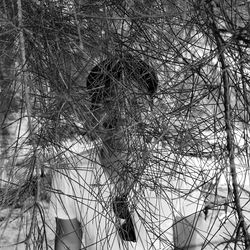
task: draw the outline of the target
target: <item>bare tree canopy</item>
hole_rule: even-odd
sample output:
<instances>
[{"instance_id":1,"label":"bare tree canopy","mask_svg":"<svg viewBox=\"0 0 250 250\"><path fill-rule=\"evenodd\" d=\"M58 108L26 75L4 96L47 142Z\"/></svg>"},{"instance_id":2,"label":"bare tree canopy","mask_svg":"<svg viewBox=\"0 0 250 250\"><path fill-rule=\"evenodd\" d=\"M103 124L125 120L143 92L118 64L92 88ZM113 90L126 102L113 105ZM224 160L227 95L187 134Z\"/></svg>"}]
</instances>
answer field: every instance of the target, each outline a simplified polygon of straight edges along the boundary
<instances>
[{"instance_id":1,"label":"bare tree canopy","mask_svg":"<svg viewBox=\"0 0 250 250\"><path fill-rule=\"evenodd\" d=\"M111 231L117 226L117 221L111 223L109 218L116 208L112 202L120 191L126 193L126 202L132 214L135 227L142 226L136 234L137 244L133 249L183 249L189 245L191 249L250 249L250 183L249 148L250 132L249 128L250 112L250 2L246 0L151 0L0 0L0 212L0 248L13 249L26 245L26 249L51 249L55 235L55 223L49 212L48 205L52 195L59 192L51 183L54 175L74 169L87 158L94 166L97 155L101 158L100 164L110 176L107 181L93 184L104 189L99 193L90 185L84 187L89 194L85 206L96 204L96 214L86 213L89 223L104 225ZM102 233L108 249L115 249L114 239ZM11 223L16 227L15 238L7 241ZM143 245L138 238L144 234L148 241ZM70 175L63 181L74 181L75 176ZM82 155L82 151L89 152L88 157ZM120 249L126 249L122 242ZM86 173L86 186L89 180ZM97 181L99 173L93 178Z\"/></svg>"}]
</instances>

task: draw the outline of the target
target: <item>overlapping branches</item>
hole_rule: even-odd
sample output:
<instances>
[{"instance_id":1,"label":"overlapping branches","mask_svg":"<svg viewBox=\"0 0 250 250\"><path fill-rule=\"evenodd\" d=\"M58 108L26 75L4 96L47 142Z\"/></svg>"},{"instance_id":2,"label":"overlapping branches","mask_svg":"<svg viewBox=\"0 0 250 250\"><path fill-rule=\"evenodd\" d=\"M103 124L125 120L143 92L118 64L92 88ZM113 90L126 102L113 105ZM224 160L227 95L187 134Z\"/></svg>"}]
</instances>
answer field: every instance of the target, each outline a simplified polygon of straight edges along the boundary
<instances>
[{"instance_id":1,"label":"overlapping branches","mask_svg":"<svg viewBox=\"0 0 250 250\"><path fill-rule=\"evenodd\" d=\"M151 162L140 183L141 187L149 187L162 194L165 200L169 199L163 188L171 190L180 197L186 197L196 191L201 191L203 197L213 192L216 196L221 177L226 178L226 201L236 222L240 224L245 218L242 237L240 228L229 236L235 239L233 243L238 247L242 241L245 247L249 247L248 231L249 223L243 206L240 202L241 190L250 179L240 180L235 176L243 171L247 177L249 170L249 49L249 15L248 6L245 1L162 1L146 1L141 0L127 1L81 1L21 0L22 8L18 10L22 17L22 22L18 16L17 0L2 1L0 8L1 13L0 28L0 89L1 159L2 167L0 171L4 188L11 192L2 191L0 205L20 203L12 190L18 190L22 195L25 188L32 198L33 192L26 184L38 186L37 178L51 175L51 170L61 162L64 154L78 155L63 144L68 140L74 140L79 143L84 135L95 132L89 117L93 117L86 80L91 69L98 63L108 57L114 58L121 57L128 53L148 63L157 73L159 87L155 97L153 111L149 114L143 114L146 121L141 127L153 143L151 147L152 153ZM184 181L187 190L181 190L177 186L162 184L167 175L170 180ZM137 150L139 160L142 141L136 140L131 143ZM26 134L27 129L24 124L29 120L33 122L29 126L31 134ZM39 173L34 174L34 166L40 162ZM136 126L134 120L125 130L129 131ZM41 193L46 192L42 187L35 190ZM234 192L232 200L230 191L233 185ZM37 206L34 198L30 205ZM131 75L122 79L131 80ZM130 63L128 58L124 66ZM21 33L24 39L19 39Z\"/></svg>"}]
</instances>

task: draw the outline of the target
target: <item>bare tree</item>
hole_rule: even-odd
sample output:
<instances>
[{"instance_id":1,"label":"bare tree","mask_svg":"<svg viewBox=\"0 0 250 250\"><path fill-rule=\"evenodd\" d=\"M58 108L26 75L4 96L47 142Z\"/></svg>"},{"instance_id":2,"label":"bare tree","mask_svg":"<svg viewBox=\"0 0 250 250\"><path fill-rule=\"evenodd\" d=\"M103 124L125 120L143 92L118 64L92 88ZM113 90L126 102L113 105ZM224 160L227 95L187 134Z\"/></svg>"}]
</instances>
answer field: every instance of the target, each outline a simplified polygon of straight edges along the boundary
<instances>
[{"instance_id":1,"label":"bare tree","mask_svg":"<svg viewBox=\"0 0 250 250\"><path fill-rule=\"evenodd\" d=\"M17 242L38 248L49 248L48 233L47 211L41 204L44 199L49 199L50 191L50 178L57 166L67 157L76 157L78 153L65 146L65 142L74 140L80 143L82 136L95 130L90 120L91 114L86 79L91 69L97 64L107 58L129 58L123 55L129 54L145 62L156 71L159 84L151 115L144 115L146 122L140 126L149 143L150 155L144 172L134 185L140 188L134 190L131 200L145 228L165 246L173 244L159 228L152 215L158 209L146 202L146 192L150 189L159 200L170 207L171 212L175 218L169 224L180 230L180 225L184 227L186 239L180 231L175 231L175 247L191 244L198 249L209 247L220 249L250 249L249 230L249 128L249 5L248 1L214 0L210 1L134 0L130 1L46 0L41 1L31 0L4 0L0 5L1 16L0 31L0 86L1 160L3 169L7 169L8 177L1 181L0 198L0 208L8 208L9 214L4 217L1 227L5 228L18 205L24 213L27 209L32 222L24 236L21 232ZM10 140L11 124L18 124L18 131ZM143 205L151 221L143 220L143 214L138 208ZM28 133L21 139L21 131L26 121ZM198 205L191 214L187 212L190 203ZM124 59L123 67L129 64L137 68L130 60ZM202 231L201 220L207 225L207 233ZM132 129L137 124L135 120L126 130ZM216 232L222 232L223 237L217 239ZM223 222L218 222L221 214L225 214ZM140 159L141 151L133 153ZM132 72L130 66L124 72ZM180 202L181 206L176 206L176 199ZM141 144L139 139L133 144Z\"/></svg>"}]
</instances>

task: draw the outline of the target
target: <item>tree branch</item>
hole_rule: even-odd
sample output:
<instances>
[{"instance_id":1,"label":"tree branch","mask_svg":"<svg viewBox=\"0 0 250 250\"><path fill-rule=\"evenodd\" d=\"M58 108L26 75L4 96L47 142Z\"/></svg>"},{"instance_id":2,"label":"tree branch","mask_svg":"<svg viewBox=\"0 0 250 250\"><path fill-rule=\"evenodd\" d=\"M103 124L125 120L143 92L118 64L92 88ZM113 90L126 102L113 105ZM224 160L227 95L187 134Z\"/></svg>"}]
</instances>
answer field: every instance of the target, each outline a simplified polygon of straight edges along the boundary
<instances>
[{"instance_id":1,"label":"tree branch","mask_svg":"<svg viewBox=\"0 0 250 250\"><path fill-rule=\"evenodd\" d=\"M228 66L225 57L224 51L225 43L223 39L220 34L215 21L211 16L209 20L216 43L218 54L219 61L221 64L222 80L224 92L224 105L225 111L224 109L225 121L225 127L227 138L227 150L229 162L230 170L232 181L233 190L235 206L239 221L239 225L242 229L243 234L245 239L245 245L246 249L250 249L250 236L247 230L247 226L246 225L245 220L240 202L239 187L238 189L237 175L235 163L235 159L234 138L230 102L231 102L230 91L230 82L228 72ZM213 13L213 8L210 3L210 9L209 13Z\"/></svg>"},{"instance_id":2,"label":"tree branch","mask_svg":"<svg viewBox=\"0 0 250 250\"><path fill-rule=\"evenodd\" d=\"M18 22L19 34L20 54L21 58L20 59L21 63L20 68L22 71L21 76L21 80L23 87L24 85L25 99L26 109L28 120L28 128L31 139L33 149L34 153L34 160L33 164L32 173L36 170L37 179L38 177L37 184L36 202L37 204L40 198L40 180L39 165L36 161L37 157L36 156L36 149L37 147L34 139L33 130L34 132L31 118L32 110L30 93L29 84L29 79L27 73L26 55L25 44L24 32L23 25L23 17L22 4L21 0L17 0L18 14ZM37 206L34 206L32 223L28 234L26 240L29 241L36 223L36 211Z\"/></svg>"}]
</instances>

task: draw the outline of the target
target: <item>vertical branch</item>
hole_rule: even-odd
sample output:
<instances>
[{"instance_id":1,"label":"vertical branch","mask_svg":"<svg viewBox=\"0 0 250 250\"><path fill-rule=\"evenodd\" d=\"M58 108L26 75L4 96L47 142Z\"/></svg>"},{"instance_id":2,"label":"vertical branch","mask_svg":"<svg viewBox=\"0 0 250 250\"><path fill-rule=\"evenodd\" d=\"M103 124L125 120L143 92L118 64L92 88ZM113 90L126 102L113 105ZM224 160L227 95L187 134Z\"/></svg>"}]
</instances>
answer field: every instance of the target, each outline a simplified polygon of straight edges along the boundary
<instances>
[{"instance_id":1,"label":"vertical branch","mask_svg":"<svg viewBox=\"0 0 250 250\"><path fill-rule=\"evenodd\" d=\"M36 145L34 139L34 130L31 117L32 115L32 109L30 92L29 83L29 79L27 73L26 55L25 46L25 41L23 29L23 22L22 9L21 0L17 0L18 6L18 13L19 33L19 42L20 46L21 62L21 68L23 71L21 75L21 81L24 87L25 97L26 110L28 119L28 127L31 139L32 139L32 146L35 154L36 150ZM36 171L37 175L39 173L39 169L37 168L36 167Z\"/></svg>"},{"instance_id":2,"label":"vertical branch","mask_svg":"<svg viewBox=\"0 0 250 250\"><path fill-rule=\"evenodd\" d=\"M33 132L32 127L31 116L31 112L32 114L30 99L28 82L28 78L26 74L27 67L26 64L26 59L25 42L23 30L23 24L22 9L21 0L18 0L18 12L19 32L19 38L21 57L21 67L23 71L22 78L22 84L24 85L25 95L25 99L26 109L28 117L28 121L29 131L32 135Z\"/></svg>"},{"instance_id":3,"label":"vertical branch","mask_svg":"<svg viewBox=\"0 0 250 250\"><path fill-rule=\"evenodd\" d=\"M25 99L26 109L28 120L28 127L29 133L31 137L31 140L34 153L34 159L33 164L34 164L32 172L33 172L34 168L35 168L38 179L37 183L36 202L36 204L39 200L40 195L40 184L39 171L39 167L37 163L36 165L36 147L34 139L33 131L33 127L31 118L32 112L31 100L29 86L29 79L27 75L26 53L25 48L25 41L23 27L23 17L22 4L21 0L17 0L18 14L19 37L20 50L21 60L20 58L21 63L20 68L22 69L21 80L23 87L24 85ZM32 218L32 222L30 228L29 233L27 236L27 240L28 242L30 238L34 228L36 221L36 206L34 206L34 208ZM28 244L26 244L26 248L28 248Z\"/></svg>"},{"instance_id":4,"label":"vertical branch","mask_svg":"<svg viewBox=\"0 0 250 250\"><path fill-rule=\"evenodd\" d=\"M76 2L73 6L74 15L75 21L77 28L78 35L79 41L79 46L82 51L84 51L83 40L82 42L81 28L81 24L78 19L77 8L75 5L76 5Z\"/></svg>"},{"instance_id":5,"label":"vertical branch","mask_svg":"<svg viewBox=\"0 0 250 250\"><path fill-rule=\"evenodd\" d=\"M236 168L235 163L235 158L234 137L232 119L230 101L231 103L230 88L230 83L228 71L229 67L226 62L224 51L225 43L223 39L220 34L215 21L214 21L213 17L210 17L209 20L215 40L218 52L218 58L221 65L223 89L224 89L224 105L225 127L227 138L227 150L229 162L231 176L233 189L234 199L235 206L239 221L239 226L242 230L244 236L246 249L249 249L250 245L250 236L247 230L245 220L240 202L240 198L238 185ZM213 8L210 4L209 9L209 13L212 14L213 12Z\"/></svg>"}]
</instances>

